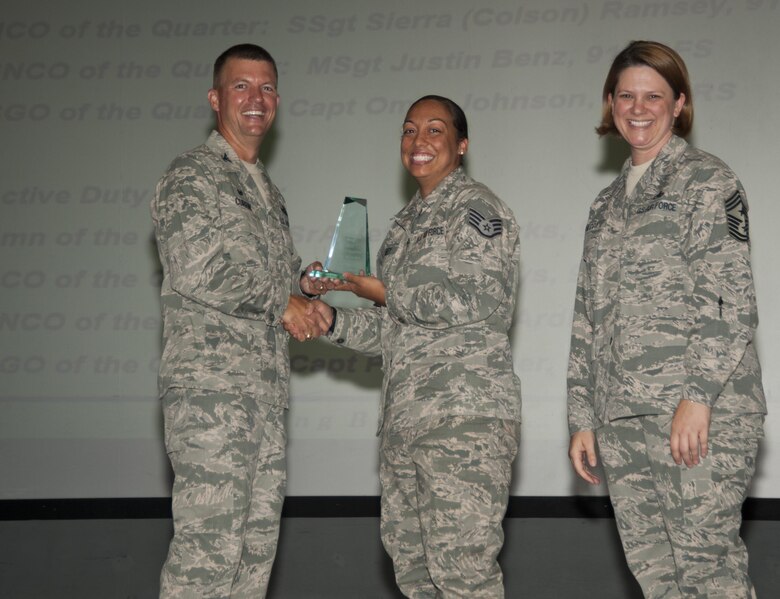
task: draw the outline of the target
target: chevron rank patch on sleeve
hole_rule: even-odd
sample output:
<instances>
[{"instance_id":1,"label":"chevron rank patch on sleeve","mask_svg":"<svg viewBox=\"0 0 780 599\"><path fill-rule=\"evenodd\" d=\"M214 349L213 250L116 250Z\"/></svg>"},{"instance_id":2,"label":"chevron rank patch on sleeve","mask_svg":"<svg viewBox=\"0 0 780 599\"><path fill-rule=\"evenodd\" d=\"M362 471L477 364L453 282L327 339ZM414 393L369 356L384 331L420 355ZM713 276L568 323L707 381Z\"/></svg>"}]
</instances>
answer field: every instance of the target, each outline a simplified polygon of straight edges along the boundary
<instances>
[{"instance_id":1,"label":"chevron rank patch on sleeve","mask_svg":"<svg viewBox=\"0 0 780 599\"><path fill-rule=\"evenodd\" d=\"M503 232L503 224L502 219L495 217L491 218L487 218L473 208L469 208L468 213L468 224L475 228L483 237L492 238L502 234Z\"/></svg>"},{"instance_id":2,"label":"chevron rank patch on sleeve","mask_svg":"<svg viewBox=\"0 0 780 599\"><path fill-rule=\"evenodd\" d=\"M728 228L730 235L739 241L747 242L749 239L749 232L748 211L747 206L742 197L741 193L738 191L725 201Z\"/></svg>"}]
</instances>

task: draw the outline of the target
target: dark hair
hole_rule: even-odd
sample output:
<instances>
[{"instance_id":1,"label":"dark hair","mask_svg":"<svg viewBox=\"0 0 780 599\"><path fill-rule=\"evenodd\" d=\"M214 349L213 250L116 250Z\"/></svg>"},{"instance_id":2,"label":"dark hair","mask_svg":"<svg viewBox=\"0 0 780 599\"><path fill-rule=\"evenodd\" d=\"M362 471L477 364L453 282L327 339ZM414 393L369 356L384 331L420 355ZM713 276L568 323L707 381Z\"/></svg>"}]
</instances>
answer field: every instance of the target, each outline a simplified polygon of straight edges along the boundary
<instances>
[{"instance_id":1,"label":"dark hair","mask_svg":"<svg viewBox=\"0 0 780 599\"><path fill-rule=\"evenodd\" d=\"M258 45L246 43L232 46L219 55L214 64L213 71L213 80L212 85L215 89L219 86L221 73L226 62L230 59L244 59L270 63L273 67L275 76L278 81L278 71L275 61L268 51Z\"/></svg>"},{"instance_id":2,"label":"dark hair","mask_svg":"<svg viewBox=\"0 0 780 599\"><path fill-rule=\"evenodd\" d=\"M690 133L693 122L693 100L688 72L684 61L676 51L662 43L651 41L633 41L615 57L604 84L602 96L602 117L600 125L595 130L601 136L608 134L619 134L613 119L609 96L614 94L621 73L627 68L637 66L648 66L662 76L672 89L675 99L679 99L680 95L684 93L685 101L680 113L673 124L673 132L678 135L684 137Z\"/></svg>"},{"instance_id":3,"label":"dark hair","mask_svg":"<svg viewBox=\"0 0 780 599\"><path fill-rule=\"evenodd\" d=\"M407 114L418 104L425 101L435 101L447 108L450 113L454 127L458 135L457 142L468 138L468 126L465 114L458 104L448 98L437 95L426 95L413 102L407 111Z\"/></svg>"}]
</instances>

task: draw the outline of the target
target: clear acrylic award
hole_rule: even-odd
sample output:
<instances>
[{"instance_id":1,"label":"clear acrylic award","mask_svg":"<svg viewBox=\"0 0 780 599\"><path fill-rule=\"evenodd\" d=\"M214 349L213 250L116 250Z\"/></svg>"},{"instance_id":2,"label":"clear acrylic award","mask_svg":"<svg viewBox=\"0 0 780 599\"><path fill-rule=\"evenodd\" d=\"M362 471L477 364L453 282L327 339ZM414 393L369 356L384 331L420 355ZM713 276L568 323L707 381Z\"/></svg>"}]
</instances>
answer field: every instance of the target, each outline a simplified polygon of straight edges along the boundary
<instances>
[{"instance_id":1,"label":"clear acrylic award","mask_svg":"<svg viewBox=\"0 0 780 599\"><path fill-rule=\"evenodd\" d=\"M367 211L367 200L362 198L345 197L337 222L323 270L314 270L309 275L317 279L321 277L343 279L343 272L358 274L362 271L366 275L370 275L370 258Z\"/></svg>"}]
</instances>

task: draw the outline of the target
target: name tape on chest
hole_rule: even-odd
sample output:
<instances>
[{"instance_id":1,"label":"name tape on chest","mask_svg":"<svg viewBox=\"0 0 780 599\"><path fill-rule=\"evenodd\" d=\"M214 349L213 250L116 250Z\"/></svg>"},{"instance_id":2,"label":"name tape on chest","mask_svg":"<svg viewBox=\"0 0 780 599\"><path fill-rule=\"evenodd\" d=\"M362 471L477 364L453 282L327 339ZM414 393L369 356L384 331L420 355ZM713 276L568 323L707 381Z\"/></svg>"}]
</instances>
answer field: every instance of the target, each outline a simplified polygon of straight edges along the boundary
<instances>
[{"instance_id":1,"label":"name tape on chest","mask_svg":"<svg viewBox=\"0 0 780 599\"><path fill-rule=\"evenodd\" d=\"M423 241L428 238L434 236L440 236L444 235L444 226L433 226L425 229L419 237L419 241Z\"/></svg>"},{"instance_id":2,"label":"name tape on chest","mask_svg":"<svg viewBox=\"0 0 780 599\"><path fill-rule=\"evenodd\" d=\"M669 212L677 212L677 204L674 202L666 200L656 200L647 205L638 207L635 212L636 215L640 215L655 210Z\"/></svg>"}]
</instances>

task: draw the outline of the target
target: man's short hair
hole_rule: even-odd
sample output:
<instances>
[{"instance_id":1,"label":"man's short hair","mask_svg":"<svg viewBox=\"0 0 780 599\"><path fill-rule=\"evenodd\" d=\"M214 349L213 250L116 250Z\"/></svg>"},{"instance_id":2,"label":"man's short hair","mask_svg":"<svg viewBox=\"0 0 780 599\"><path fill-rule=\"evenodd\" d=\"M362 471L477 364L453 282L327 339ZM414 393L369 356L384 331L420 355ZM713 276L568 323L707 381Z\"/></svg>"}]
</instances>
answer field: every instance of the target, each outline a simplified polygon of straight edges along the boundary
<instances>
[{"instance_id":1,"label":"man's short hair","mask_svg":"<svg viewBox=\"0 0 780 599\"><path fill-rule=\"evenodd\" d=\"M274 69L274 74L278 82L278 71L275 61L268 51L258 45L246 43L232 46L219 55L214 64L213 71L213 80L212 85L214 89L219 86L221 74L224 66L229 59L240 59L251 60L270 63Z\"/></svg>"}]
</instances>

